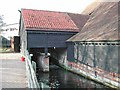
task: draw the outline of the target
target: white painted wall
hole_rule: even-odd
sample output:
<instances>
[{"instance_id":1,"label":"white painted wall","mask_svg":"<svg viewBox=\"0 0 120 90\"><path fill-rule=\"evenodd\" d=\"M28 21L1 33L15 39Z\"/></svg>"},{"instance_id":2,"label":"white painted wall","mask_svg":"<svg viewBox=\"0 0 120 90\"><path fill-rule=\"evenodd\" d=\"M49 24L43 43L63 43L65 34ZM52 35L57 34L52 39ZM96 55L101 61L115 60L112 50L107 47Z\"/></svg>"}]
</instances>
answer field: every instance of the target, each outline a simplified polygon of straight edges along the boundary
<instances>
[{"instance_id":1,"label":"white painted wall","mask_svg":"<svg viewBox=\"0 0 120 90\"><path fill-rule=\"evenodd\" d=\"M10 25L2 27L1 36L5 37L6 39L10 40L10 38L14 36L18 36L19 34L18 35L19 31L19 28L18 30L19 25L17 24L13 24L15 25Z\"/></svg>"}]
</instances>

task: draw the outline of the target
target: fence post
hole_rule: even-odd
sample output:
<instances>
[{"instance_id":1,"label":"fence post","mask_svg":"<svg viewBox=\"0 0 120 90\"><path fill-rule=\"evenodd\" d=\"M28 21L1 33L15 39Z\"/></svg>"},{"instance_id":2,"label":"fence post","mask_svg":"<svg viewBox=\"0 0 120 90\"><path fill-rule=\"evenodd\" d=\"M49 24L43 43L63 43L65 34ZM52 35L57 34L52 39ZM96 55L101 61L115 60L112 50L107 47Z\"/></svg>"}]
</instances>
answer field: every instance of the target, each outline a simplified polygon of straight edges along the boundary
<instances>
[{"instance_id":1,"label":"fence post","mask_svg":"<svg viewBox=\"0 0 120 90\"><path fill-rule=\"evenodd\" d=\"M32 65L35 73L36 73L36 62L32 61Z\"/></svg>"}]
</instances>

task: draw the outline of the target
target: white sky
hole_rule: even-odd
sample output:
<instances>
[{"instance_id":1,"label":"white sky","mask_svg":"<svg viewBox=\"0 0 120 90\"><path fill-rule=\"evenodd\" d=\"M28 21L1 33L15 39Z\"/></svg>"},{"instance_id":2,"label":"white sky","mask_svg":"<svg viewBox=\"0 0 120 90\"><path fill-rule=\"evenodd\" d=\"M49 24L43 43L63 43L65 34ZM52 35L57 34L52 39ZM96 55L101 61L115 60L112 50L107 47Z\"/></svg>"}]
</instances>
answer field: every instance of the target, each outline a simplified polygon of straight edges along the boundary
<instances>
[{"instance_id":1,"label":"white sky","mask_svg":"<svg viewBox=\"0 0 120 90\"><path fill-rule=\"evenodd\" d=\"M46 10L57 11L66 12L79 13L84 10L86 6L90 4L92 2L96 0L0 0L0 15L4 15L4 22L8 24L14 23L18 23L19 21L20 14L19 14L18 10L21 10L21 8L31 9Z\"/></svg>"}]
</instances>

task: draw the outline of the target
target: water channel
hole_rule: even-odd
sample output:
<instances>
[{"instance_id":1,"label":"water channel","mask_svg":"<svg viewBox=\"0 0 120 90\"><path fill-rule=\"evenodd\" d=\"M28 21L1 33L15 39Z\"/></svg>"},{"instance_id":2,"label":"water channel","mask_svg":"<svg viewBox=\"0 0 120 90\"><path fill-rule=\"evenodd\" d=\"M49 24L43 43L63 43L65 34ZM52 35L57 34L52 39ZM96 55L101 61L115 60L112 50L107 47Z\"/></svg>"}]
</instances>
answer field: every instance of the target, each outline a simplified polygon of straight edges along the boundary
<instances>
[{"instance_id":1,"label":"water channel","mask_svg":"<svg viewBox=\"0 0 120 90\"><path fill-rule=\"evenodd\" d=\"M98 88L102 88L102 90L109 90L111 89L105 86L95 82L87 79L81 76L68 71L56 65L50 65L50 71L45 73L46 72L38 71L37 75L38 73L38 79L39 83L41 82L45 83L51 87L52 88L88 88L90 90L97 90Z\"/></svg>"}]
</instances>

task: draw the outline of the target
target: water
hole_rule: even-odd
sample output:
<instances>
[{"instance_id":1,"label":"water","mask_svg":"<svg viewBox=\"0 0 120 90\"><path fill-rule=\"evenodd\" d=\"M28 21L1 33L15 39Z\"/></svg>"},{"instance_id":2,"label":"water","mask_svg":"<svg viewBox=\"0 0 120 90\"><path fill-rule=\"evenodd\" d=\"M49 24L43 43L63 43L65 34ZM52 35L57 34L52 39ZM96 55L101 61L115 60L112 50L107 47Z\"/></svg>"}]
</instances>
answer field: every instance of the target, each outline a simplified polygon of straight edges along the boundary
<instances>
[{"instance_id":1,"label":"water","mask_svg":"<svg viewBox=\"0 0 120 90\"><path fill-rule=\"evenodd\" d=\"M39 71L38 72L38 79L39 83L41 82L45 83L51 87L52 88L89 88L89 90L90 90L91 87L93 89L91 90L96 90L98 88L107 88L107 90L109 90L108 87L105 86L97 83L93 81L87 79L81 76L68 71L63 69L63 68L60 67L55 65L51 65L50 67L50 71L46 73Z\"/></svg>"}]
</instances>

